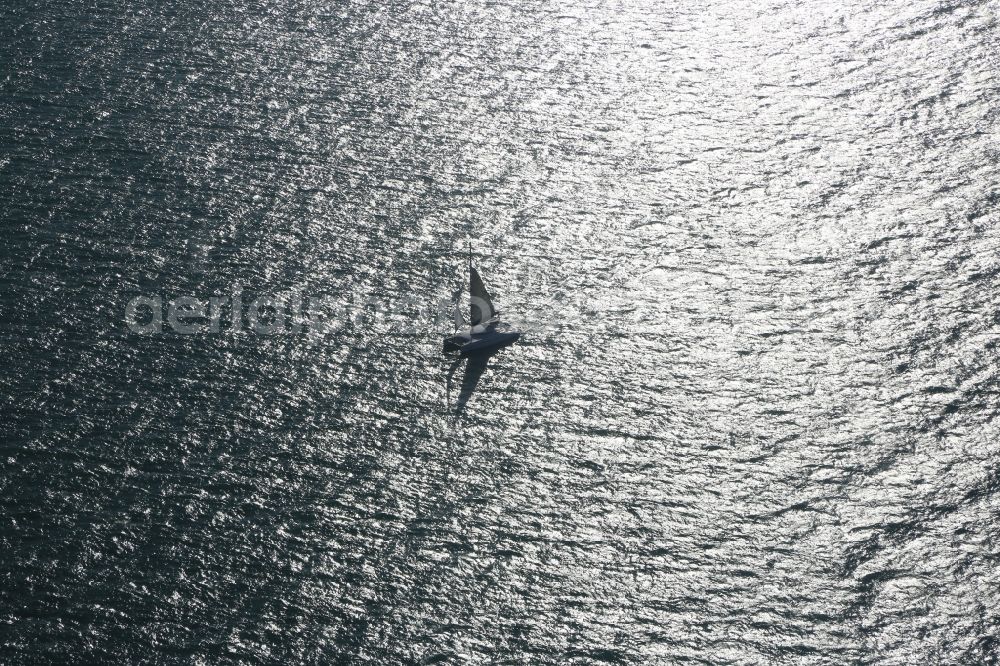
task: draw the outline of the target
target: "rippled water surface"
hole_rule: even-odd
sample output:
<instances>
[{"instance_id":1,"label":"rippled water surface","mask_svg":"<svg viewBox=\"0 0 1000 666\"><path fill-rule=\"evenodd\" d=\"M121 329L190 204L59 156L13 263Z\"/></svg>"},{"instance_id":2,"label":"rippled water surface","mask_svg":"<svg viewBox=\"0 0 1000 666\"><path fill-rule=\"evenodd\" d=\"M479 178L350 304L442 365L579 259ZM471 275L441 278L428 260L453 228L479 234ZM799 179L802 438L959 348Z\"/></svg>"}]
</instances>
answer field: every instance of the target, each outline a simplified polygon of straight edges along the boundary
<instances>
[{"instance_id":1,"label":"rippled water surface","mask_svg":"<svg viewBox=\"0 0 1000 666\"><path fill-rule=\"evenodd\" d=\"M994 2L460 2L15 1L0 9L0 156L2 383L0 647L4 661L324 663L986 663L1000 659L998 372L998 4ZM132 298L222 297L248 301L268 292L329 297L356 315L329 330L270 335L234 330L226 304L219 332L135 334L125 323ZM463 282L467 241L506 318L525 327L523 341L480 364L452 366L439 347L451 323L432 316Z\"/></svg>"}]
</instances>

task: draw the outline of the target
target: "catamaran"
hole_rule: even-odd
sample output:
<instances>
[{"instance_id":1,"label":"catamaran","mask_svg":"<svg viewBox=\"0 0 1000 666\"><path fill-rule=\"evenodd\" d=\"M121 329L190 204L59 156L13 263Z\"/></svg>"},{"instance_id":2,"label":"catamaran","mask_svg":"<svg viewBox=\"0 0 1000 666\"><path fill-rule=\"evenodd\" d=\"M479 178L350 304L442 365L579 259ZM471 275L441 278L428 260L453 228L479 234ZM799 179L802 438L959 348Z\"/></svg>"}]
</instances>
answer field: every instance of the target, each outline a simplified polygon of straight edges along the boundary
<instances>
[{"instance_id":1,"label":"catamaran","mask_svg":"<svg viewBox=\"0 0 1000 666\"><path fill-rule=\"evenodd\" d=\"M470 284L470 326L466 327L459 303L456 303L454 313L455 334L444 339L444 352L457 352L462 356L494 350L511 344L519 339L521 332L509 324L500 320L499 315L480 275L473 266L470 247L469 262Z\"/></svg>"}]
</instances>

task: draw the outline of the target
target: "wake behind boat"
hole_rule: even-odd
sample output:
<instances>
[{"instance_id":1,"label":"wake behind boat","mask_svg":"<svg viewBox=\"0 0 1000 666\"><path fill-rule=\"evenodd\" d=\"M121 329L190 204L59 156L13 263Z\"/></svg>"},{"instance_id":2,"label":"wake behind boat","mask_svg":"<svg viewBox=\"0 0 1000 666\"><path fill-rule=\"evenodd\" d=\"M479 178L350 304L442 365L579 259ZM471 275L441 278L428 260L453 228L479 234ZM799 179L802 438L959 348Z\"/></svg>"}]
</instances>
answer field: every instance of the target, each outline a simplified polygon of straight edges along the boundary
<instances>
[{"instance_id":1,"label":"wake behind boat","mask_svg":"<svg viewBox=\"0 0 1000 666\"><path fill-rule=\"evenodd\" d=\"M472 264L470 247L469 265L470 279L470 326L466 328L459 304L456 303L454 314L456 334L444 339L444 352L458 351L461 356L489 351L512 344L520 338L520 331L509 324L500 320L499 315L481 277Z\"/></svg>"}]
</instances>

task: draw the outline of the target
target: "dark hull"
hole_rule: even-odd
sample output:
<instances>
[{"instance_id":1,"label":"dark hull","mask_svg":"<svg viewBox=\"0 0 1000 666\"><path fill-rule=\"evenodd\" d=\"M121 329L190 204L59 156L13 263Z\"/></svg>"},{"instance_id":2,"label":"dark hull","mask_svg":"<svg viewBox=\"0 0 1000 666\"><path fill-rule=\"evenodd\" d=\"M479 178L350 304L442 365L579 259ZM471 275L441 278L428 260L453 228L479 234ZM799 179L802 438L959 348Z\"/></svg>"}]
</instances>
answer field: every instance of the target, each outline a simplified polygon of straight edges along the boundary
<instances>
[{"instance_id":1,"label":"dark hull","mask_svg":"<svg viewBox=\"0 0 1000 666\"><path fill-rule=\"evenodd\" d=\"M444 352L458 351L461 356L486 352L512 344L520 338L520 331L512 331L489 331L469 337L465 336L454 336L444 340Z\"/></svg>"}]
</instances>

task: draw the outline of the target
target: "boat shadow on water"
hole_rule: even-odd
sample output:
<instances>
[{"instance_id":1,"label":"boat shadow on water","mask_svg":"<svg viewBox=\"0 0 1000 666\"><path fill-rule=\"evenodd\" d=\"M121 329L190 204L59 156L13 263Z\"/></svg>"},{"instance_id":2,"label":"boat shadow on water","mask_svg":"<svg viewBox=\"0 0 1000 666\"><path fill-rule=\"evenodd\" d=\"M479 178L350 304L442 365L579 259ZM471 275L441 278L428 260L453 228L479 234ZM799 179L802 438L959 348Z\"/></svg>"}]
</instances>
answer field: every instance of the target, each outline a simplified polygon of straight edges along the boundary
<instances>
[{"instance_id":1,"label":"boat shadow on water","mask_svg":"<svg viewBox=\"0 0 1000 666\"><path fill-rule=\"evenodd\" d=\"M482 376L487 368L489 360L504 348L494 348L482 352L474 353L456 358L450 365L447 372L447 401L449 412L452 408L452 391L456 372L461 364L465 361L465 366L458 391L457 398L454 403L454 413L459 414L463 412L468 402L476 390Z\"/></svg>"}]
</instances>

